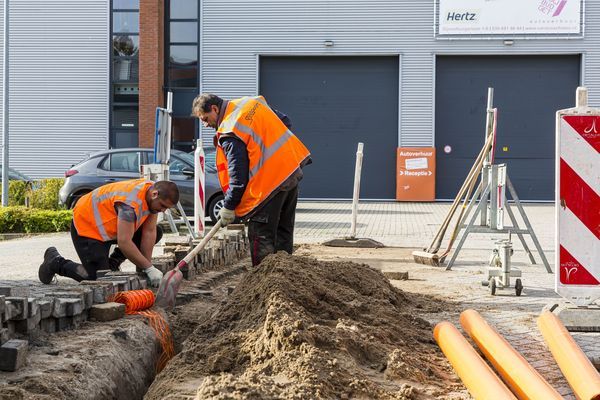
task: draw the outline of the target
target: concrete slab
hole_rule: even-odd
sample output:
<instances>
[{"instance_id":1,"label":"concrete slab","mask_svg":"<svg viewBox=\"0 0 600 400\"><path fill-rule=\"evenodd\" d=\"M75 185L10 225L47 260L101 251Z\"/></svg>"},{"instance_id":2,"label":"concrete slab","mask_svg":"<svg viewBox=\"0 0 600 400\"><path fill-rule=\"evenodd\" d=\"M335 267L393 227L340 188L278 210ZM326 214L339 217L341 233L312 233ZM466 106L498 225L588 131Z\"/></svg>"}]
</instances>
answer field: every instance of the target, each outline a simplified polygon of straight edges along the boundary
<instances>
[{"instance_id":1,"label":"concrete slab","mask_svg":"<svg viewBox=\"0 0 600 400\"><path fill-rule=\"evenodd\" d=\"M563 304L557 307L553 312L558 316L567 329L572 332L600 332L600 306L596 305L592 305L588 307L577 307L573 305Z\"/></svg>"},{"instance_id":2,"label":"concrete slab","mask_svg":"<svg viewBox=\"0 0 600 400\"><path fill-rule=\"evenodd\" d=\"M372 239L364 238L336 238L323 242L323 245L327 246L336 247L344 247L367 248L379 248L386 247L380 242L376 241Z\"/></svg>"}]
</instances>

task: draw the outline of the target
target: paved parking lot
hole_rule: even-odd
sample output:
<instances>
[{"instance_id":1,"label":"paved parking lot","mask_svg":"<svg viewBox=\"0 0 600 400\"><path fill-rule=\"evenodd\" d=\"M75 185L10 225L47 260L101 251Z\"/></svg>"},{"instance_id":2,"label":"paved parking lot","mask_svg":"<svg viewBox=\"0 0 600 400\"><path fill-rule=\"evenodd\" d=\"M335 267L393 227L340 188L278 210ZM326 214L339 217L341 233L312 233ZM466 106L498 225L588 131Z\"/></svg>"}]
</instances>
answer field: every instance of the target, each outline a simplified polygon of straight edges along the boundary
<instances>
[{"instance_id":1,"label":"paved parking lot","mask_svg":"<svg viewBox=\"0 0 600 400\"><path fill-rule=\"evenodd\" d=\"M495 240L506 238L506 234L473 234L468 237L452 271L416 264L412 260L410 248L423 247L432 239L439 224L451 205L446 203L368 203L360 205L357 226L357 236L375 239L387 245L408 248L394 253L371 250L361 261L384 270L408 271L411 279L407 281L392 281L395 285L404 290L435 295L458 303L460 311L470 308L477 310L493 326L567 399L576 399L547 348L537 327L536 320L543 308L549 304L562 302L554 290L554 274L549 274L542 265L538 253L533 252L538 264L531 265L517 238L513 236L514 249L513 264L522 270L525 289L521 297L516 297L513 290L501 290L497 296L491 296L488 290L480 285ZM298 243L319 243L334 237L349 236L351 223L351 203L302 202L298 208L296 224ZM555 210L553 204L527 204L524 208L552 268L554 269ZM598 364L600 357L600 333L573 333L576 341L589 357ZM460 328L458 320L459 312L449 311L427 316L432 324L447 319ZM357 257L356 250L349 250L345 258ZM526 238L530 248L534 248L530 238ZM325 258L328 250L323 250Z\"/></svg>"}]
</instances>

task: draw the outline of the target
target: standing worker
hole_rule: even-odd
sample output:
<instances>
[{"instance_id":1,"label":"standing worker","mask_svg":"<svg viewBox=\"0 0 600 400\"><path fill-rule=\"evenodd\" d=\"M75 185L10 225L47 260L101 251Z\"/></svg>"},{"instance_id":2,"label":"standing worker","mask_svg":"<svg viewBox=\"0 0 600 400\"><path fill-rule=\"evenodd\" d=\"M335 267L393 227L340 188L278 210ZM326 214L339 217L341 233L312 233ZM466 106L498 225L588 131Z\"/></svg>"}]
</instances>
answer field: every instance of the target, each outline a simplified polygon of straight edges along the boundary
<instances>
[{"instance_id":1,"label":"standing worker","mask_svg":"<svg viewBox=\"0 0 600 400\"><path fill-rule=\"evenodd\" d=\"M179 200L179 190L174 182L166 181L153 182L142 179L136 179L107 184L81 197L74 208L72 225L70 230L73 243L82 264L62 258L55 247L50 247L45 251L44 260L39 269L39 280L45 284L50 284L56 274L80 281L85 280L96 280L98 270L110 269L116 271L124 260L128 259L146 273L151 286L158 287L163 275L161 271L151 264L153 246L162 238L162 229L157 226L157 214L175 206ZM109 257L109 252L112 244L118 245Z\"/></svg>"},{"instance_id":2,"label":"standing worker","mask_svg":"<svg viewBox=\"0 0 600 400\"><path fill-rule=\"evenodd\" d=\"M291 254L293 249L293 234L299 182L303 178L302 168L310 162L310 152L290 130L291 125L288 117L271 109L262 96L241 98L227 101L213 94L204 93L196 97L192 106L192 114L200 119L205 127L211 127L217 131L214 139L217 150L216 163L220 184L225 195L224 206L218 213L224 227L234 221L236 217L249 221L248 228L252 265L256 266L269 254L282 250Z\"/></svg>"}]
</instances>

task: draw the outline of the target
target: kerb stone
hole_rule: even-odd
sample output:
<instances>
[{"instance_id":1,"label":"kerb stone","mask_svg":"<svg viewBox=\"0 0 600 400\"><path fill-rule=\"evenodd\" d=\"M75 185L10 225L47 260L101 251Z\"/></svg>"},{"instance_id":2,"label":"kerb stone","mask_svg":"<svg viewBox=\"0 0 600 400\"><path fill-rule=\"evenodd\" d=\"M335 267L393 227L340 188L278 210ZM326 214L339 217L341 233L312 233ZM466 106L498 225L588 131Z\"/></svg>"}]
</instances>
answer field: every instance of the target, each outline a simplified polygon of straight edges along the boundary
<instances>
[{"instance_id":1,"label":"kerb stone","mask_svg":"<svg viewBox=\"0 0 600 400\"><path fill-rule=\"evenodd\" d=\"M102 322L115 320L121 318L125 315L125 304L118 303L114 302L99 304L94 305L90 310L89 318Z\"/></svg>"},{"instance_id":2,"label":"kerb stone","mask_svg":"<svg viewBox=\"0 0 600 400\"><path fill-rule=\"evenodd\" d=\"M28 341L13 339L8 341L0 347L0 370L12 372L17 370L23 366L26 362L28 347Z\"/></svg>"}]
</instances>

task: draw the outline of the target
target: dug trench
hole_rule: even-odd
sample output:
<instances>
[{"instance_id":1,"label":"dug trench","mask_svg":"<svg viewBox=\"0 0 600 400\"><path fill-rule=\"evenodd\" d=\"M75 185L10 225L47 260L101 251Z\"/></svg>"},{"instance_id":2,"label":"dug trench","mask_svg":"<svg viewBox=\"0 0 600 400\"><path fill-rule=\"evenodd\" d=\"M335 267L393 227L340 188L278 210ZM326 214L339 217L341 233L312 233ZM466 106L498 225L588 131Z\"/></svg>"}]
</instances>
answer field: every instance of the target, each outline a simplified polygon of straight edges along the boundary
<instances>
[{"instance_id":1,"label":"dug trench","mask_svg":"<svg viewBox=\"0 0 600 400\"><path fill-rule=\"evenodd\" d=\"M466 398L459 382L432 338L432 325L420 316L454 308L441 300L398 290L379 270L349 261L320 261L310 256L295 256L279 253L266 258L258 268L251 269L243 274L228 297L218 304L207 305L193 301L177 309L172 321L180 342L179 352L153 382L145 396L147 400L170 399L427 399Z\"/></svg>"},{"instance_id":2,"label":"dug trench","mask_svg":"<svg viewBox=\"0 0 600 400\"><path fill-rule=\"evenodd\" d=\"M132 315L108 322L86 321L69 330L48 334L42 332L33 338L29 338L29 347L26 364L15 372L0 372L0 400L49 399L81 400L96 399L142 399L156 375L156 366L162 349L155 333L150 327L146 318L138 315ZM185 304L193 299L198 310L212 310L224 300L244 269L244 263L214 267L192 281L184 281L178 300ZM170 315L165 315L172 325L171 330L175 337L175 344L179 345L191 330L185 321L194 317L188 314L187 319L177 315L182 306L177 306Z\"/></svg>"},{"instance_id":3,"label":"dug trench","mask_svg":"<svg viewBox=\"0 0 600 400\"><path fill-rule=\"evenodd\" d=\"M206 280L203 290L188 291L191 295L168 315L177 354L157 376L154 369L160 347L154 334L139 315L107 323L85 323L82 329L53 335L49 340L39 339L30 350L30 364L7 378L0 373L0 399L242 399L466 399L464 388L435 344L426 315L455 307L439 299L399 290L379 271L367 265L345 261L320 261L310 256L294 256L281 253L266 258L259 268L247 269L248 259L229 267L230 274L222 274L220 279ZM201 286L192 280L183 284L196 288Z\"/></svg>"}]
</instances>

